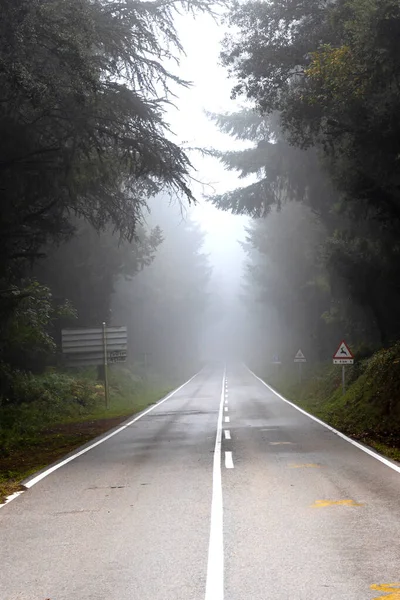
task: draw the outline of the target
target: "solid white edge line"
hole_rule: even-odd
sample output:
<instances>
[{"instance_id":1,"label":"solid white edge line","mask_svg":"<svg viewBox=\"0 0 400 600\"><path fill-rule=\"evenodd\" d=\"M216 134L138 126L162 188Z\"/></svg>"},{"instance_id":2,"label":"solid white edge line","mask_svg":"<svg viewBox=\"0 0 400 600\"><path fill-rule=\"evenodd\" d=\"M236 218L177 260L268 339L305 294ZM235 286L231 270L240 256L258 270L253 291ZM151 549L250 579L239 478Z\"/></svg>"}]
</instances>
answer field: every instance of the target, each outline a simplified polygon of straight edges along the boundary
<instances>
[{"instance_id":1,"label":"solid white edge line","mask_svg":"<svg viewBox=\"0 0 400 600\"><path fill-rule=\"evenodd\" d=\"M171 392L165 397L138 415L123 426L119 428L97 441L49 468L44 471L23 484L25 488L30 488L55 471L75 459L82 455L116 435L127 428L140 419L168 400L179 391L194 379L202 370L193 376L187 381L176 389ZM0 504L0 508L6 505L24 492L18 492L6 498L6 503Z\"/></svg>"},{"instance_id":2,"label":"solid white edge line","mask_svg":"<svg viewBox=\"0 0 400 600\"><path fill-rule=\"evenodd\" d=\"M303 414L329 430L346 441L364 452L392 469L398 473L400 473L400 467L383 456L352 439L311 414L302 409L295 404L285 398L254 373L250 368L245 365L248 371L279 398Z\"/></svg>"},{"instance_id":3,"label":"solid white edge line","mask_svg":"<svg viewBox=\"0 0 400 600\"><path fill-rule=\"evenodd\" d=\"M224 564L223 541L223 509L222 486L221 463L222 424L224 393L225 371L224 371L217 425L217 429L213 462L213 479L209 543L206 584L205 600L223 600L224 596Z\"/></svg>"},{"instance_id":4,"label":"solid white edge line","mask_svg":"<svg viewBox=\"0 0 400 600\"><path fill-rule=\"evenodd\" d=\"M6 499L4 503L0 504L0 508L6 505L13 500L23 493L23 491L18 491L6 497Z\"/></svg>"},{"instance_id":5,"label":"solid white edge line","mask_svg":"<svg viewBox=\"0 0 400 600\"><path fill-rule=\"evenodd\" d=\"M230 430L226 429L224 431L224 435L226 440L230 440L231 439L231 435Z\"/></svg>"},{"instance_id":6,"label":"solid white edge line","mask_svg":"<svg viewBox=\"0 0 400 600\"><path fill-rule=\"evenodd\" d=\"M230 451L225 451L225 467L229 469L233 469L234 467L232 455L232 452Z\"/></svg>"}]
</instances>

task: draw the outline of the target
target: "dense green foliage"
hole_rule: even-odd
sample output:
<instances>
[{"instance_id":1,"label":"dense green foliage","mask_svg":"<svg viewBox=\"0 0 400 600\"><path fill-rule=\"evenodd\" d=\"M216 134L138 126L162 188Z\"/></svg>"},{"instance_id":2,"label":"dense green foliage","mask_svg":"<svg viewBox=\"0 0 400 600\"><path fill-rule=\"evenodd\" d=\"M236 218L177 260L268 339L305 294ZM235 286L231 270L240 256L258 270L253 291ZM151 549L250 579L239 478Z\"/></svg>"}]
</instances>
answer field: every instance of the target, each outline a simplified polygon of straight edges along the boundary
<instances>
[{"instance_id":1,"label":"dense green foliage","mask_svg":"<svg viewBox=\"0 0 400 600\"><path fill-rule=\"evenodd\" d=\"M179 77L179 58L183 51L175 26L175 17L186 12L211 12L209 0L170 1L50 0L4 0L0 20L0 187L2 194L0 213L0 395L1 411L32 402L38 405L52 395L61 419L63 402L68 406L72 382L66 376L48 375L48 367L60 366L60 331L63 326L99 326L103 321L116 325L124 315L113 313L111 307L116 287L149 267L163 243L169 244L156 221L150 229L145 222L150 199L168 203L170 199L192 201L190 160L182 148L173 141L166 112L179 89L190 85ZM200 288L205 279L191 261L197 253L186 248L188 268L181 278L192 276L189 287L198 275ZM131 303L128 308L130 328L142 315ZM168 277L172 283L173 264L167 261ZM172 317L165 309L160 318L162 323ZM158 302L169 293L159 290ZM158 294L153 285L148 294Z\"/></svg>"},{"instance_id":2,"label":"dense green foliage","mask_svg":"<svg viewBox=\"0 0 400 600\"><path fill-rule=\"evenodd\" d=\"M56 0L9 0L2 3L0 27L0 181L2 192L0 227L2 266L0 276L11 277L29 259L37 256L46 242L63 238L71 233L70 215L74 213L86 219L99 231L109 223L124 238L131 240L147 198L164 187L192 199L188 181L190 163L184 152L170 140L164 114L173 85L187 85L164 66L182 51L173 20L174 12L185 7L178 2L111 2L107 0L74 0L67 2ZM193 0L185 8L207 10L207 2Z\"/></svg>"},{"instance_id":3,"label":"dense green foliage","mask_svg":"<svg viewBox=\"0 0 400 600\"><path fill-rule=\"evenodd\" d=\"M39 376L24 372L13 371L8 373L9 395L2 397L0 405L1 416L0 437L0 445L3 453L25 440L51 423L63 421L65 418L91 412L99 401L104 402L104 390L101 384L95 385L94 381L76 378L71 375L59 373L51 373Z\"/></svg>"},{"instance_id":4,"label":"dense green foliage","mask_svg":"<svg viewBox=\"0 0 400 600\"><path fill-rule=\"evenodd\" d=\"M153 373L145 379L134 373L138 370L136 365L127 368L115 365L110 372L110 408L105 408L103 385L96 380L95 369L86 369L79 372L62 373L54 371L40 376L15 371L8 373L10 384L19 399L17 403L8 403L0 397L0 504L11 494L19 490L21 481L39 469L57 460L77 447L117 425L131 415L144 409L164 396L176 385L179 379L160 377Z\"/></svg>"},{"instance_id":5,"label":"dense green foliage","mask_svg":"<svg viewBox=\"0 0 400 600\"><path fill-rule=\"evenodd\" d=\"M218 153L226 167L257 179L235 191L212 198L217 206L238 213L269 217L251 226L248 238L249 268L247 282L250 296L275 309L279 324L292 332L282 352L294 353L299 345L308 348L314 358L325 359L331 355L336 342L345 336L356 349L361 343L375 349L400 337L400 267L399 176L400 136L398 115L400 102L399 6L396 0L340 0L336 3L272 2L249 1L235 4L230 15L232 33L226 38L222 59L237 81L232 95L245 97L254 105L237 114L213 116L222 130L251 144L246 151Z\"/></svg>"},{"instance_id":6,"label":"dense green foliage","mask_svg":"<svg viewBox=\"0 0 400 600\"><path fill-rule=\"evenodd\" d=\"M172 378L162 380L154 373L146 379L135 373L138 369L134 367L113 366L110 372L110 408L105 411L104 388L102 383L96 380L96 369L92 368L68 373L53 371L38 376L28 372L14 370L1 374L8 379L10 396L0 398L0 458L8 456L22 445L27 447L52 425L81 422L93 419L129 415L146 407L149 402L158 399L166 390L174 385L176 380Z\"/></svg>"},{"instance_id":7,"label":"dense green foliage","mask_svg":"<svg viewBox=\"0 0 400 600\"><path fill-rule=\"evenodd\" d=\"M398 343L387 349L382 349L366 360L359 357L355 366L346 369L347 388L344 396L341 391L341 370L329 364L315 368L306 369L303 383L299 385L296 369L292 367L279 372L268 372L268 380L274 387L304 408L338 429L372 446L396 459L400 459L400 406L398 401L400 390L400 347Z\"/></svg>"}]
</instances>

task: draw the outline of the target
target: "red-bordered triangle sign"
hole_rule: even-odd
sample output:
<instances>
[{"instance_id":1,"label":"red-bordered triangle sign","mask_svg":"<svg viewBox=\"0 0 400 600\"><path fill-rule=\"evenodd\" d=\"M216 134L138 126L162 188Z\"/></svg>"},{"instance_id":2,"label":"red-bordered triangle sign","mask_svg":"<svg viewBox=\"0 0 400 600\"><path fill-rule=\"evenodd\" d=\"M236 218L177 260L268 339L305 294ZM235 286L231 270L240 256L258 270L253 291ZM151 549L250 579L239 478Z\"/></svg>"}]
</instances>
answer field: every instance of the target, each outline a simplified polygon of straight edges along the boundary
<instances>
[{"instance_id":1,"label":"red-bordered triangle sign","mask_svg":"<svg viewBox=\"0 0 400 600\"><path fill-rule=\"evenodd\" d=\"M355 359L349 347L344 340L340 343L340 344L336 352L333 357L333 359L351 360Z\"/></svg>"}]
</instances>

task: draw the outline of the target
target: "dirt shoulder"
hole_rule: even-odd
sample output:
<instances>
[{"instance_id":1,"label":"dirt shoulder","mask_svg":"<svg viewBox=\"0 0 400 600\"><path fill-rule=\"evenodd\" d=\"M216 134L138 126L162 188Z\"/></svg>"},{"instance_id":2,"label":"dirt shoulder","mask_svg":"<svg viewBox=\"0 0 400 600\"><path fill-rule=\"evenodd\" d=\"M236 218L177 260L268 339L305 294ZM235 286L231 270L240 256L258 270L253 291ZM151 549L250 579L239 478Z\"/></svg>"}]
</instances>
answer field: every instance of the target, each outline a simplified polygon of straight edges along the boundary
<instances>
[{"instance_id":1,"label":"dirt shoulder","mask_svg":"<svg viewBox=\"0 0 400 600\"><path fill-rule=\"evenodd\" d=\"M61 458L76 448L86 443L96 437L110 430L126 420L131 415L127 414L122 416L107 418L92 419L85 421L55 425L42 431L39 435L19 448L14 450L6 457L0 457L0 504L4 502L6 497L21 489L21 482L30 475Z\"/></svg>"}]
</instances>

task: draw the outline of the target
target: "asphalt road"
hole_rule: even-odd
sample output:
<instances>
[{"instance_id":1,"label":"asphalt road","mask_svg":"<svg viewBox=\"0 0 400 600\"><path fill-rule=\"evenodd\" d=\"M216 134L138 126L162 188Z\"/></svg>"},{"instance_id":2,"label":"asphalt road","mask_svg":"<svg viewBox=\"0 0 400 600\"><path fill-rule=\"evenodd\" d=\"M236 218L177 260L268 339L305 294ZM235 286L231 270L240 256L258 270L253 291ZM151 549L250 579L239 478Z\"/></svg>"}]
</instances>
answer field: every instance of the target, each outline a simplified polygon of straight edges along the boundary
<instances>
[{"instance_id":1,"label":"asphalt road","mask_svg":"<svg viewBox=\"0 0 400 600\"><path fill-rule=\"evenodd\" d=\"M346 441L281 400L242 366L229 366L224 381L222 365L206 368L173 396L118 433L47 476L0 510L0 600L301 600L345 600L400 599L400 550L400 474Z\"/></svg>"}]
</instances>

